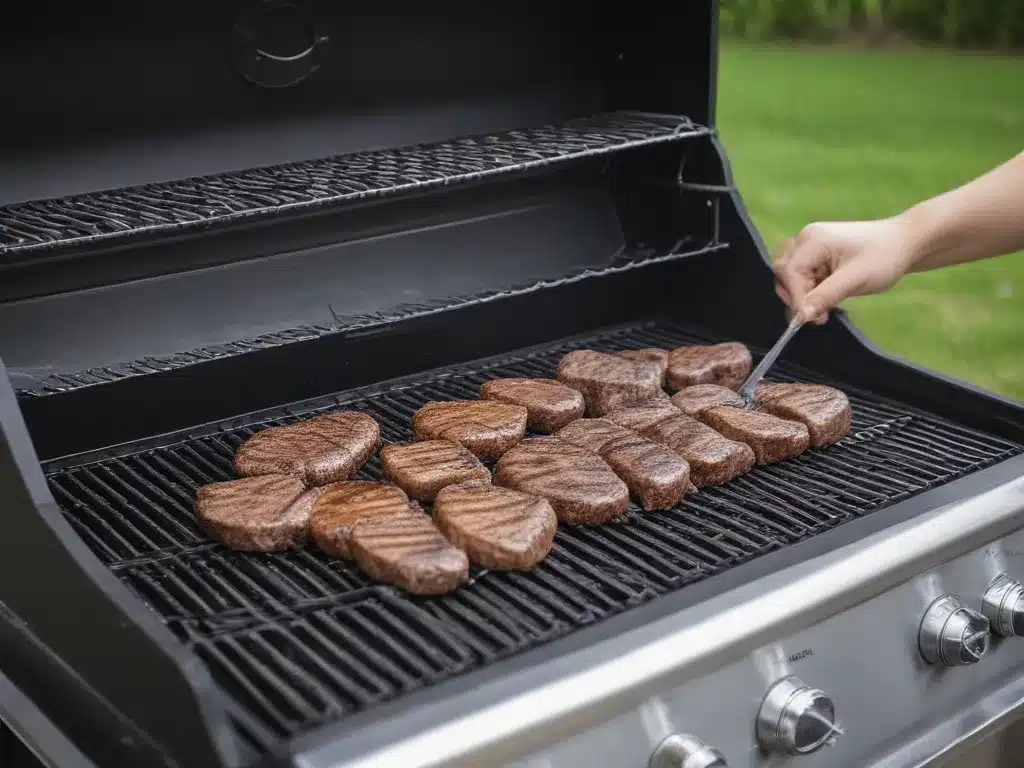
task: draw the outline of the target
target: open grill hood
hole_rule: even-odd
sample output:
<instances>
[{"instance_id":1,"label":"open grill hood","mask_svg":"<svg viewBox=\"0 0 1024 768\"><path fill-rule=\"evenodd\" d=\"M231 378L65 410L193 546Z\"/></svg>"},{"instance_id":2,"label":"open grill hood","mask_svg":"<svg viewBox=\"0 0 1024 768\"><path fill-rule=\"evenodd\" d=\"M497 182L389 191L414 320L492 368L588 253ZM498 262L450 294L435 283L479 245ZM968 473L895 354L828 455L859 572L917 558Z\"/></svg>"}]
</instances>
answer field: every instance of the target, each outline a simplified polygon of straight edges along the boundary
<instances>
[{"instance_id":1,"label":"open grill hood","mask_svg":"<svg viewBox=\"0 0 1024 768\"><path fill-rule=\"evenodd\" d=\"M410 413L429 400L472 397L489 377L551 375L560 356L572 348L623 349L737 339L762 352L784 327L760 241L745 212L714 127L717 8L710 2L602 16L589 5L419 8L395 14L322 5L185 3L167 6L160 24L127 2L79 20L39 18L0 30L0 67L12 72L10 135L0 151L0 400L0 609L0 681L25 697L18 723L41 717L63 735L45 748L79 750L101 765L233 766L303 756L309 766L353 758L377 746L361 736L391 722L396 740L453 715L459 694L529 685L530 675L567 674L568 655L849 539L984 489L1020 463L1024 418L1020 406L892 360L868 346L842 315L793 341L777 379L832 382L851 394L854 432L840 444L703 491L667 514L631 514L622 525L560 530L550 557L532 573L476 573L472 584L443 599L410 599L312 551L260 556L228 552L199 533L190 511L198 485L230 477L233 448L256 429L343 405L373 414L388 442L408 439ZM379 480L376 458L362 474Z\"/></svg>"}]
</instances>

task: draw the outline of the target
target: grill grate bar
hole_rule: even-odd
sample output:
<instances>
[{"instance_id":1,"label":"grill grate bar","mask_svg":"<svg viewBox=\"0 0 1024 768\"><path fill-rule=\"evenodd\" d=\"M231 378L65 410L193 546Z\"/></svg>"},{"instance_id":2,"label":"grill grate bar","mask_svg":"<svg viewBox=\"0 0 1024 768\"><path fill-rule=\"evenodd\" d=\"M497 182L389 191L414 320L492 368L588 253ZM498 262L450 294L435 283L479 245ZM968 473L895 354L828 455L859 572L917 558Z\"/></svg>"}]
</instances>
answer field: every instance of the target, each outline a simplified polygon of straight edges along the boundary
<instances>
[{"instance_id":1,"label":"grill grate bar","mask_svg":"<svg viewBox=\"0 0 1024 768\"><path fill-rule=\"evenodd\" d=\"M709 130L679 116L623 112L578 118L559 125L455 139L439 143L359 153L217 175L10 205L0 208L0 255L100 242L146 234L189 231L210 226L323 209L327 207L451 186L632 149L707 135Z\"/></svg>"},{"instance_id":2,"label":"grill grate bar","mask_svg":"<svg viewBox=\"0 0 1024 768\"><path fill-rule=\"evenodd\" d=\"M645 513L635 506L619 522L596 528L562 526L549 557L527 574L474 569L470 584L443 599L410 598L391 588L372 584L355 567L308 550L274 554L237 554L209 541L197 527L191 511L198 485L231 477L234 448L258 429L341 406L363 410L378 419L385 442L408 441L411 414L429 400L474 398L483 382L499 376L552 376L559 357L571 348L621 349L711 342L672 325L643 325L564 343L477 367L434 373L392 389L342 395L332 405L294 406L258 424L243 424L162 447L123 450L102 460L47 472L55 498L82 540L208 664L244 743L258 753L273 751L278 741L550 640L717 573L1021 452L1022 448L905 405L846 388L854 409L854 430L836 446L754 471L721 487L700 490L669 512ZM775 381L825 381L817 375L782 364L772 373ZM375 457L362 469L361 478L380 479L380 463Z\"/></svg>"}]
</instances>

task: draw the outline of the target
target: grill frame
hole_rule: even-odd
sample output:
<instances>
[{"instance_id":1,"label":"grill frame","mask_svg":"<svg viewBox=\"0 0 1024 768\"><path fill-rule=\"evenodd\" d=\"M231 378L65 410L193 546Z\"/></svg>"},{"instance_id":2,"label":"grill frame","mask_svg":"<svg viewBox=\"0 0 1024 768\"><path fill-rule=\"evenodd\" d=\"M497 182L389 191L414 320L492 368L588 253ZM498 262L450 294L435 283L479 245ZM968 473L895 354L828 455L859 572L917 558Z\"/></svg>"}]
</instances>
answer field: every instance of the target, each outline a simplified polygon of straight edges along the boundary
<instances>
[{"instance_id":1,"label":"grill frame","mask_svg":"<svg viewBox=\"0 0 1024 768\"><path fill-rule=\"evenodd\" d=\"M360 715L359 696L369 717L385 702L463 675L476 676L501 659L541 650L561 637L671 595L859 519L873 517L935 487L968 478L994 464L1024 458L1024 445L1008 445L960 471L967 475L930 481L907 473L930 472L937 463L918 457L899 458L897 452L946 453L945 461L960 462L953 439L969 453L972 440L1000 442L937 420L913 407L850 391L857 426L871 425L815 458L798 459L705 492L680 506L688 512L642 514L634 506L629 529L562 530L542 579L495 576L463 591L464 600L405 601L363 579L358 571L303 552L294 557L223 553L196 530L184 531L189 515L185 486L229 478L232 447L258 426L275 425L326 409L301 402L271 414L159 440L164 448L124 446L93 462L87 457L60 460L45 467L56 498L83 539L136 594L160 611L165 624L235 690L235 696L250 697L250 711L233 699L227 705L245 744L265 753L319 728L335 728ZM369 392L339 393L331 407L359 407L379 420L385 441L407 440L410 410L430 399L471 398L482 380L501 375L550 376L559 357L570 348L620 349L720 341L650 324L433 374L397 388L384 384ZM338 613L355 622L361 609L374 610L378 599L395 608L408 605L409 632L419 625L436 647L435 662L450 669L422 669L431 656L419 657L420 674L376 697L351 679L354 670L388 669L351 636L346 641ZM833 484L853 485L853 495L877 493L889 483L892 496L861 505L839 498L821 504L799 496L824 473ZM875 481L846 482L840 475L864 470L860 460L879 466ZM813 373L782 367L779 380L823 381ZM547 598L534 593L547 617L527 616L530 590L548 590ZM568 607L573 599L590 614L574 620L558 613L558 602ZM395 640L390 674L401 681L394 664L415 646ZM602 562L614 570L640 568L627 579L610 578L599 570ZM319 669L323 658L337 659L340 666L310 677L310 664ZM577 587L567 575L598 580L593 588L559 593ZM133 512L165 499L167 514ZM687 556L656 561L690 540ZM364 472L365 479L381 479L375 459ZM247 694L241 686L252 685L242 668L262 683ZM491 612L504 599L509 619ZM396 613L394 630L400 637L404 620ZM689 532L673 543L672 533L685 526ZM245 590L262 595L259 603L245 597ZM346 662L350 652L361 656L362 662ZM99 509L107 509L107 523L96 516ZM179 614L188 605L197 606L189 616ZM177 536L188 537L178 545L167 545ZM910 481L925 485L900 491ZM929 446L928 434L941 435Z\"/></svg>"}]
</instances>

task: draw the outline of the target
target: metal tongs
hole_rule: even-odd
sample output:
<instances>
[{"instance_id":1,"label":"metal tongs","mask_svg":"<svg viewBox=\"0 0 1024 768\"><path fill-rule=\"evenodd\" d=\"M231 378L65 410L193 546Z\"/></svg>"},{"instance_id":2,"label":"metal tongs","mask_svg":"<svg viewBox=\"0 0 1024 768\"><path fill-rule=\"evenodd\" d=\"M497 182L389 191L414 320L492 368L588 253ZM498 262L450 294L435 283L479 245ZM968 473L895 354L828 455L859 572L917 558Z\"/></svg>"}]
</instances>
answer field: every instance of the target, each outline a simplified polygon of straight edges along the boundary
<instances>
[{"instance_id":1,"label":"metal tongs","mask_svg":"<svg viewBox=\"0 0 1024 768\"><path fill-rule=\"evenodd\" d=\"M755 389L768 371L776 361L788 343L805 322L799 313L794 317L785 331L775 344L761 360L737 392L743 401L743 407L747 409L755 408Z\"/></svg>"}]
</instances>

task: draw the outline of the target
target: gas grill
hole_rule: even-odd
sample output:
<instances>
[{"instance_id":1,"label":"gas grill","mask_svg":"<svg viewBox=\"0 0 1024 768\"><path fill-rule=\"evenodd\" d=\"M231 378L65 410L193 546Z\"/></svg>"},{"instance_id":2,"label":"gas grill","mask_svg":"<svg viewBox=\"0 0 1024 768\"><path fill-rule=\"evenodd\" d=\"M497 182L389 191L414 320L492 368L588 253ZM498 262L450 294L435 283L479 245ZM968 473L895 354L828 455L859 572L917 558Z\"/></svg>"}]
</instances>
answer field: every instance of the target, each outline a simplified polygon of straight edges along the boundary
<instances>
[{"instance_id":1,"label":"gas grill","mask_svg":"<svg viewBox=\"0 0 1024 768\"><path fill-rule=\"evenodd\" d=\"M411 413L431 400L470 399L492 377L552 377L559 358L572 349L622 350L741 340L761 355L784 328L763 245L745 210L715 128L716 3L595 18L589 5L523 6L511 15L471 6L392 12L268 0L255 3L181 3L155 28L128 2L65 29L41 12L0 35L0 63L20 71L6 102L18 104L0 166L0 492L0 708L9 756L59 766L616 766L698 768L771 765L908 767L936 763L1010 733L1024 699L1024 488L1024 408L885 355L864 339L843 313L795 338L770 379L837 385L851 397L854 427L840 443L699 491L668 512L631 511L612 525L560 527L551 554L532 572L472 571L470 583L446 597L411 597L311 548L276 554L233 553L200 532L192 510L198 486L231 478L234 449L256 430L347 407L373 415L386 442L409 441ZM360 477L383 478L375 457Z\"/></svg>"}]
</instances>

